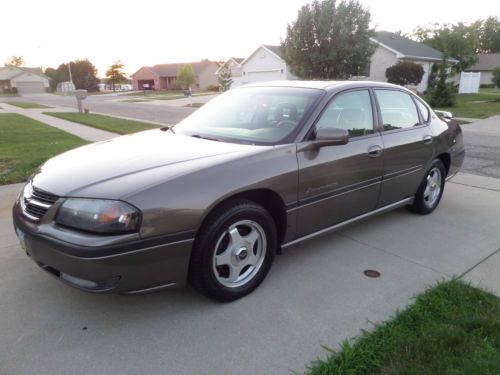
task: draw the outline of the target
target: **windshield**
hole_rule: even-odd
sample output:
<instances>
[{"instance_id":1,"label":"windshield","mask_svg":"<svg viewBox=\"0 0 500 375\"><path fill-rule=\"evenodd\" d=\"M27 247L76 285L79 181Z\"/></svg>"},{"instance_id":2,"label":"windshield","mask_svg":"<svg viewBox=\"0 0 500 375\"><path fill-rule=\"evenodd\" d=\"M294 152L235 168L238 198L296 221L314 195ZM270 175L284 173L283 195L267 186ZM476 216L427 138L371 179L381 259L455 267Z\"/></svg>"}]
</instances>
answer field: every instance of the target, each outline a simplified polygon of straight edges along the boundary
<instances>
[{"instance_id":1,"label":"windshield","mask_svg":"<svg viewBox=\"0 0 500 375\"><path fill-rule=\"evenodd\" d=\"M276 144L285 139L299 127L315 101L323 94L323 90L300 88L266 87L251 87L231 90L212 100L190 116L175 126L175 133L198 137L231 142L258 144Z\"/></svg>"}]
</instances>

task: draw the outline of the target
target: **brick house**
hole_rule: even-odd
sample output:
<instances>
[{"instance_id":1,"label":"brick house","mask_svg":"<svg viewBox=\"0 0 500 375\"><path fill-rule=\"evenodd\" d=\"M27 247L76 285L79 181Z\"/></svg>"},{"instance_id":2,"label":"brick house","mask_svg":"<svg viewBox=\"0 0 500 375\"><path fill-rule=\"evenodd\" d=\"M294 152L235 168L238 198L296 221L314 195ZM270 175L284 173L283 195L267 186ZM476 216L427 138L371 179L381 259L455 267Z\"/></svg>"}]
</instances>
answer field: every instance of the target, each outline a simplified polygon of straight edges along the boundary
<instances>
[{"instance_id":1,"label":"brick house","mask_svg":"<svg viewBox=\"0 0 500 375\"><path fill-rule=\"evenodd\" d=\"M199 62L189 63L158 64L151 67L141 67L138 71L131 75L133 88L136 90L168 90L176 88L176 79L178 72L184 64L190 64L194 69L196 76L196 82L193 88L196 89L206 90L211 85L217 85L217 77L215 74L219 67L215 61L204 60Z\"/></svg>"}]
</instances>

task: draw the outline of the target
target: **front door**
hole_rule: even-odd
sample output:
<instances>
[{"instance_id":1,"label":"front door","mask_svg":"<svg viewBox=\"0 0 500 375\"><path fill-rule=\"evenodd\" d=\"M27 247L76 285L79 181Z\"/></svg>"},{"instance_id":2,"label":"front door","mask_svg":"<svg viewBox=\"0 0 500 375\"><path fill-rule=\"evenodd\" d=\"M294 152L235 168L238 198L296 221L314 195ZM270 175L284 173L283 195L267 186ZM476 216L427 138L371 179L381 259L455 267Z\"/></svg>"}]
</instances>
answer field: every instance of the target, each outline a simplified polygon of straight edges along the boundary
<instances>
[{"instance_id":1,"label":"front door","mask_svg":"<svg viewBox=\"0 0 500 375\"><path fill-rule=\"evenodd\" d=\"M315 129L326 127L347 129L350 135L348 144L339 146L330 146L310 151L298 152L299 177L298 236L303 236L321 229L360 215L375 209L378 200L383 169L382 156L383 152L381 136L374 129L373 101L368 89L346 91L336 95L326 107L316 124Z\"/></svg>"}]
</instances>

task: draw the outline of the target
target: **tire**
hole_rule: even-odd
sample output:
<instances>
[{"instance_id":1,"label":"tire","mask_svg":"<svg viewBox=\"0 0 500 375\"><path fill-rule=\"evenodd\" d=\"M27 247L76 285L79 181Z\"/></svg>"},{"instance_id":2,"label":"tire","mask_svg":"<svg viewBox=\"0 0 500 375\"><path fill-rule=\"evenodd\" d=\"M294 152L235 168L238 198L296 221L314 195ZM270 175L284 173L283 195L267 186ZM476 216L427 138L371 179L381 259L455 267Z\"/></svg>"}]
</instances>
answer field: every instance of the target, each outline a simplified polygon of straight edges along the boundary
<instances>
[{"instance_id":1,"label":"tire","mask_svg":"<svg viewBox=\"0 0 500 375\"><path fill-rule=\"evenodd\" d=\"M418 214L425 215L434 211L439 204L444 190L446 174L446 170L442 161L436 158L432 163L423 180L420 185L418 190L414 198L414 203L408 207L414 212Z\"/></svg>"},{"instance_id":2,"label":"tire","mask_svg":"<svg viewBox=\"0 0 500 375\"><path fill-rule=\"evenodd\" d=\"M214 300L222 302L229 302L240 298L250 293L263 281L271 267L278 244L276 225L270 214L261 206L249 200L237 199L224 204L211 213L197 235L190 261L189 280L193 287Z\"/></svg>"}]
</instances>

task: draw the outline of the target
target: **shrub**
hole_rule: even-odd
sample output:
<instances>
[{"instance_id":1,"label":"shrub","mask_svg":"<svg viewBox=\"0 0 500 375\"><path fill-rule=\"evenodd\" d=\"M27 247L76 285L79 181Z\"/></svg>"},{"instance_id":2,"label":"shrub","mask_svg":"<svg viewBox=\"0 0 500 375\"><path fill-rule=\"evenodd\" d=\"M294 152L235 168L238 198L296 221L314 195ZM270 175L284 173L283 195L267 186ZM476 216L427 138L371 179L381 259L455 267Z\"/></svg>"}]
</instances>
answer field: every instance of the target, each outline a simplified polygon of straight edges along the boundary
<instances>
[{"instance_id":1,"label":"shrub","mask_svg":"<svg viewBox=\"0 0 500 375\"><path fill-rule=\"evenodd\" d=\"M418 64L408 61L402 61L386 69L386 77L388 80L388 82L404 86L409 84L418 85L421 81L424 74L424 70L422 66Z\"/></svg>"},{"instance_id":2,"label":"shrub","mask_svg":"<svg viewBox=\"0 0 500 375\"><path fill-rule=\"evenodd\" d=\"M217 85L210 85L207 87L207 91L219 92L219 86Z\"/></svg>"},{"instance_id":3,"label":"shrub","mask_svg":"<svg viewBox=\"0 0 500 375\"><path fill-rule=\"evenodd\" d=\"M448 75L447 59L443 58L442 62L440 63L438 77L432 83L429 87L426 99L430 106L436 108L449 107L453 107L455 104L455 94L456 90L453 84L447 81L449 74Z\"/></svg>"},{"instance_id":4,"label":"shrub","mask_svg":"<svg viewBox=\"0 0 500 375\"><path fill-rule=\"evenodd\" d=\"M498 68L497 68L493 71L493 75L492 80L493 84L498 88L500 88L500 67Z\"/></svg>"}]
</instances>

